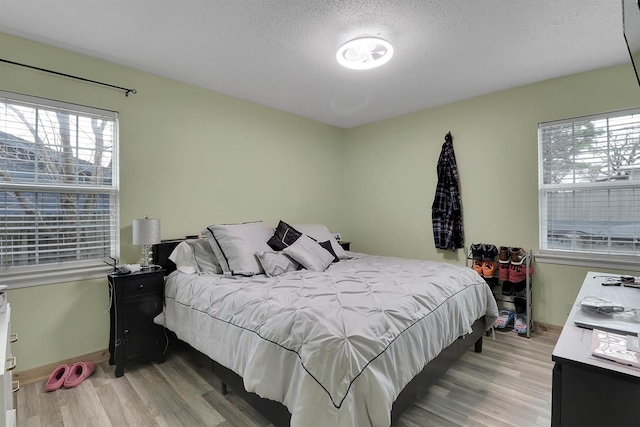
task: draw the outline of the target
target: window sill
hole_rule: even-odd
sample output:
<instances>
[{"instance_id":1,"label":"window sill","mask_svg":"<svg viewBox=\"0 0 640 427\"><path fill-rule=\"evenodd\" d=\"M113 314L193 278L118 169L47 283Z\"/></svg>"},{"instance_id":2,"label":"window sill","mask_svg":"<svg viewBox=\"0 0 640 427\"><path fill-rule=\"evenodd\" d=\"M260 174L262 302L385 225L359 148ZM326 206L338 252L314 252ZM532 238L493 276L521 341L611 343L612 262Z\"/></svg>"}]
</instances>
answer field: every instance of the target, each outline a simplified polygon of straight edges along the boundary
<instances>
[{"instance_id":1,"label":"window sill","mask_svg":"<svg viewBox=\"0 0 640 427\"><path fill-rule=\"evenodd\" d=\"M96 264L92 263L87 265L70 267L51 266L47 268L37 268L23 269L16 271L0 271L2 278L2 284L8 285L8 289L13 289L37 286L90 280L100 278L105 278L109 268L102 264Z\"/></svg>"},{"instance_id":2,"label":"window sill","mask_svg":"<svg viewBox=\"0 0 640 427\"><path fill-rule=\"evenodd\" d=\"M606 255L586 254L543 253L534 254L535 261L539 263L545 263L585 267L594 267L618 270L630 270L634 271L640 269L640 259L637 257L607 257Z\"/></svg>"}]
</instances>

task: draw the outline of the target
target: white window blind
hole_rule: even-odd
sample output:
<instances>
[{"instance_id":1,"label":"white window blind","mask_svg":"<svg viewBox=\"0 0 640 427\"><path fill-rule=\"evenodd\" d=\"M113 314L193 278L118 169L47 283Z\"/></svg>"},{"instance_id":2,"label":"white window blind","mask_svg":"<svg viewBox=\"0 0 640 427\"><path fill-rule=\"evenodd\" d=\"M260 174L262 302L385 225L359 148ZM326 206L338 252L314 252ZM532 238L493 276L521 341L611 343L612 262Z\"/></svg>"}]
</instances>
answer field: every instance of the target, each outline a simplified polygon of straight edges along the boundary
<instances>
[{"instance_id":1,"label":"white window blind","mask_svg":"<svg viewBox=\"0 0 640 427\"><path fill-rule=\"evenodd\" d=\"M110 257L117 257L119 244L118 225L117 144L117 113L0 91L0 236L0 281L10 286L23 286L86 279L103 275L106 267L103 261Z\"/></svg>"},{"instance_id":2,"label":"white window blind","mask_svg":"<svg viewBox=\"0 0 640 427\"><path fill-rule=\"evenodd\" d=\"M640 254L640 110L629 110L540 124L538 133L539 149L540 250L574 254L579 256L589 254L614 260L624 257L632 259Z\"/></svg>"}]
</instances>

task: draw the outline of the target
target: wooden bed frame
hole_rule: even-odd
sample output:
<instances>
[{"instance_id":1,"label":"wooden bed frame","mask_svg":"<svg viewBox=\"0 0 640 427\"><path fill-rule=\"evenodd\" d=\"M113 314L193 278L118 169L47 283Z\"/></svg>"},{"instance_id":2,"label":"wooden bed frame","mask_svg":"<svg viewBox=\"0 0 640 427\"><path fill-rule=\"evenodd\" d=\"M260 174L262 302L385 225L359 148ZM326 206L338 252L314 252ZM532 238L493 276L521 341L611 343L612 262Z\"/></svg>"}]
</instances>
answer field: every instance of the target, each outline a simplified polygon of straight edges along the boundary
<instances>
[{"instance_id":1,"label":"wooden bed frame","mask_svg":"<svg viewBox=\"0 0 640 427\"><path fill-rule=\"evenodd\" d=\"M438 356L428 363L425 367L401 392L392 407L391 419L393 424L405 410L409 408L424 395L431 385L438 381L451 366L473 346L477 353L482 352L482 339L487 328L484 316L474 322L472 333L461 337L452 344L444 349ZM289 426L291 415L285 406L278 402L262 398L255 394L245 390L242 377L229 369L212 360L212 370L221 381L223 394L229 387L277 427ZM167 258L173 250L183 239L163 241L153 247L153 253L155 264L162 266L168 274L176 269L176 265Z\"/></svg>"}]
</instances>

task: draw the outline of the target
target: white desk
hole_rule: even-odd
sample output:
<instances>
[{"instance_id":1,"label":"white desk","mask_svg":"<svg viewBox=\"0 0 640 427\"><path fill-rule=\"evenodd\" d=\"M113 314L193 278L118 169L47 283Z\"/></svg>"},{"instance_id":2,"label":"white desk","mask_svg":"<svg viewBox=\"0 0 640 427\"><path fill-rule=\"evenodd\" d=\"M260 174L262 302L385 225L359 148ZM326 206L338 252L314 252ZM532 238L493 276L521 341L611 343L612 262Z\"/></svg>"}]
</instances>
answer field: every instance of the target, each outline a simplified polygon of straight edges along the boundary
<instances>
[{"instance_id":1,"label":"white desk","mask_svg":"<svg viewBox=\"0 0 640 427\"><path fill-rule=\"evenodd\" d=\"M627 307L640 307L640 289L614 286L605 287L600 284L607 279L603 276L620 277L596 272L589 272L586 277L570 314L552 354L552 359L555 363L553 375L552 426L640 426L640 370L595 358L590 351L592 330L574 326L575 313L580 310L579 303L585 296L597 296L621 303Z\"/></svg>"}]
</instances>

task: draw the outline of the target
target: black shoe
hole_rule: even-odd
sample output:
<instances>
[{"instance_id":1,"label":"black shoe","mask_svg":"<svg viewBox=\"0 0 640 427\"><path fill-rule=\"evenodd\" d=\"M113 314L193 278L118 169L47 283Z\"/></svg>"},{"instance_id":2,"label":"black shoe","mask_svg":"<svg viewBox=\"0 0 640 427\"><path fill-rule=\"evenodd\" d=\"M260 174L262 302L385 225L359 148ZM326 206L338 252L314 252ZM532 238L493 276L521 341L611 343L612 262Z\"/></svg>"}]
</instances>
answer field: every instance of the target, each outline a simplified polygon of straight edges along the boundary
<instances>
[{"instance_id":1,"label":"black shoe","mask_svg":"<svg viewBox=\"0 0 640 427\"><path fill-rule=\"evenodd\" d=\"M483 252L482 259L486 261L494 261L499 252L496 246L492 244L484 244L483 247Z\"/></svg>"},{"instance_id":2,"label":"black shoe","mask_svg":"<svg viewBox=\"0 0 640 427\"><path fill-rule=\"evenodd\" d=\"M526 312L526 308L527 300L523 298L516 297L514 300L515 310L516 314L525 314Z\"/></svg>"},{"instance_id":3,"label":"black shoe","mask_svg":"<svg viewBox=\"0 0 640 427\"><path fill-rule=\"evenodd\" d=\"M514 295L513 294L513 283L512 283L508 281L504 281L502 287L502 294L508 296Z\"/></svg>"},{"instance_id":4,"label":"black shoe","mask_svg":"<svg viewBox=\"0 0 640 427\"><path fill-rule=\"evenodd\" d=\"M493 290L500 285L499 280L497 277L493 277L487 278L486 277L484 278L487 283L492 291L496 292L500 290Z\"/></svg>"},{"instance_id":5,"label":"black shoe","mask_svg":"<svg viewBox=\"0 0 640 427\"><path fill-rule=\"evenodd\" d=\"M471 249L472 257L473 260L481 260L483 259L483 255L484 249L483 250L484 245L480 243L481 244L471 244L470 249Z\"/></svg>"},{"instance_id":6,"label":"black shoe","mask_svg":"<svg viewBox=\"0 0 640 427\"><path fill-rule=\"evenodd\" d=\"M513 283L513 295L517 297L521 297L525 296L526 292L526 280L522 280L524 281Z\"/></svg>"}]
</instances>

